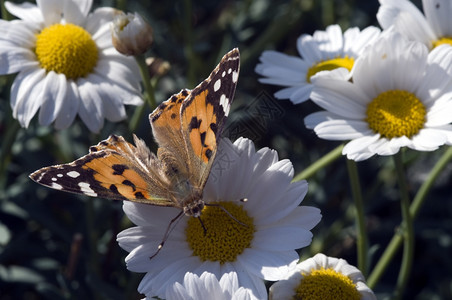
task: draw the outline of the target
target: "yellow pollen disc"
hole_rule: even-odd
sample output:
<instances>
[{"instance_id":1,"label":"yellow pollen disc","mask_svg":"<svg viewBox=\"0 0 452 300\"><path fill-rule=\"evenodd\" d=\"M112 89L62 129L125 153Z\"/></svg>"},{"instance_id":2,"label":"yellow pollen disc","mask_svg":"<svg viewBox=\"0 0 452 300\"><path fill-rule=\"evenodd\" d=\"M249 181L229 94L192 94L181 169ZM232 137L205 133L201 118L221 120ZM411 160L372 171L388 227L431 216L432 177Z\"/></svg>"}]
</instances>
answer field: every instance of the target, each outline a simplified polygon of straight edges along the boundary
<instances>
[{"instance_id":1,"label":"yellow pollen disc","mask_svg":"<svg viewBox=\"0 0 452 300\"><path fill-rule=\"evenodd\" d=\"M186 236L188 244L193 251L193 255L197 256L203 261L217 261L222 264L235 261L237 256L241 254L245 249L250 247L255 232L254 227L253 220L241 206L231 202L222 201L215 203L210 203L217 206L205 206L200 217L203 224L206 230L203 229L200 221L196 218L189 218L186 230ZM228 215L225 210L230 214Z\"/></svg>"},{"instance_id":2,"label":"yellow pollen disc","mask_svg":"<svg viewBox=\"0 0 452 300\"><path fill-rule=\"evenodd\" d=\"M350 71L353 67L354 62L354 58L346 56L347 57L340 57L328 60L323 61L315 64L310 68L309 69L306 76L306 80L309 84L310 82L310 78L320 71L330 71L341 67L345 68Z\"/></svg>"},{"instance_id":3,"label":"yellow pollen disc","mask_svg":"<svg viewBox=\"0 0 452 300\"><path fill-rule=\"evenodd\" d=\"M438 46L443 44L447 44L452 45L452 38L450 37L443 37L438 40L432 42L433 48L437 47Z\"/></svg>"},{"instance_id":4,"label":"yellow pollen disc","mask_svg":"<svg viewBox=\"0 0 452 300\"><path fill-rule=\"evenodd\" d=\"M357 289L356 286L350 278L341 273L339 273L332 269L325 269L323 268L319 270L313 270L308 274L303 274L303 278L295 290L295 295L294 299L311 300L333 300L338 299L357 300L361 298L361 295Z\"/></svg>"},{"instance_id":5,"label":"yellow pollen disc","mask_svg":"<svg viewBox=\"0 0 452 300\"><path fill-rule=\"evenodd\" d=\"M60 74L64 74L69 79L75 79L86 76L93 71L98 59L98 50L96 44L89 33L81 27L73 24L54 24L42 30L37 36L35 53L42 68L49 72L50 70Z\"/></svg>"},{"instance_id":6,"label":"yellow pollen disc","mask_svg":"<svg viewBox=\"0 0 452 300\"><path fill-rule=\"evenodd\" d=\"M366 120L369 126L374 132L379 133L383 137L388 139L405 136L409 138L418 133L424 126L426 119L426 110L424 104L412 93L400 90L390 90L380 94L369 103L366 113L367 117Z\"/></svg>"}]
</instances>

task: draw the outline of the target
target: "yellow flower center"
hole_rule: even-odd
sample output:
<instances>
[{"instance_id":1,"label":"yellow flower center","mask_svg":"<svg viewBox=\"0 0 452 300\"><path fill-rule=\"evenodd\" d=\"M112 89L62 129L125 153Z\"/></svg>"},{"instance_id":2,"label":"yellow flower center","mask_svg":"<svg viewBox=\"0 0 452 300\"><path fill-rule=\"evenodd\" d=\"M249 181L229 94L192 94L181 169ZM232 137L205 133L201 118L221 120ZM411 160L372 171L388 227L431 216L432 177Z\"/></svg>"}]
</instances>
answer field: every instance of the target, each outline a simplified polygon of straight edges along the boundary
<instances>
[{"instance_id":1,"label":"yellow flower center","mask_svg":"<svg viewBox=\"0 0 452 300\"><path fill-rule=\"evenodd\" d=\"M254 234L254 227L253 220L241 206L231 202L221 201L222 202L212 203L216 206L205 206L201 214L201 220L206 230L202 226L200 221L196 218L189 218L186 231L187 242L193 251L193 255L197 256L203 261L219 261L222 265L226 262L233 262L245 249L250 247Z\"/></svg>"},{"instance_id":2,"label":"yellow flower center","mask_svg":"<svg viewBox=\"0 0 452 300\"><path fill-rule=\"evenodd\" d=\"M303 274L303 278L295 290L295 295L294 299L311 300L333 300L338 299L357 300L361 298L361 295L357 289L356 286L350 278L332 269L325 269L323 268L318 270L313 270L308 274Z\"/></svg>"},{"instance_id":3,"label":"yellow flower center","mask_svg":"<svg viewBox=\"0 0 452 300\"><path fill-rule=\"evenodd\" d=\"M424 126L426 119L426 109L422 102L412 93L400 90L390 90L380 94L369 103L366 112L367 116L366 120L369 126L374 132L378 133L383 137L388 139L405 136L409 138L418 133Z\"/></svg>"},{"instance_id":4,"label":"yellow flower center","mask_svg":"<svg viewBox=\"0 0 452 300\"><path fill-rule=\"evenodd\" d=\"M437 47L438 46L443 44L447 44L452 45L452 38L450 37L443 37L438 40L432 42L433 48Z\"/></svg>"},{"instance_id":5,"label":"yellow flower center","mask_svg":"<svg viewBox=\"0 0 452 300\"><path fill-rule=\"evenodd\" d=\"M81 27L73 24L54 24L42 30L37 36L35 53L40 64L47 72L52 71L65 75L69 79L76 79L88 75L95 68L98 58L98 50L96 44L89 33Z\"/></svg>"},{"instance_id":6,"label":"yellow flower center","mask_svg":"<svg viewBox=\"0 0 452 300\"><path fill-rule=\"evenodd\" d=\"M354 58L346 56L347 57L340 57L328 60L323 61L315 64L310 68L309 69L306 76L306 80L309 84L310 82L310 78L320 71L330 71L341 67L345 68L350 71L353 67L354 62Z\"/></svg>"}]
</instances>

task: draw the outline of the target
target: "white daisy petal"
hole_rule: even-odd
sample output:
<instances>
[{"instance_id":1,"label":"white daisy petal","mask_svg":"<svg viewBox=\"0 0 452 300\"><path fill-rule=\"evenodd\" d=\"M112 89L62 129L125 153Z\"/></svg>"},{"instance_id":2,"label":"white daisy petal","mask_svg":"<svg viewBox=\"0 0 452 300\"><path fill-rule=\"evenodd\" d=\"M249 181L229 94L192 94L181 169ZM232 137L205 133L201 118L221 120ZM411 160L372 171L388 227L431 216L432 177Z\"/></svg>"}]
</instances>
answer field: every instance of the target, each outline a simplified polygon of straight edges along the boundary
<instances>
[{"instance_id":1,"label":"white daisy petal","mask_svg":"<svg viewBox=\"0 0 452 300\"><path fill-rule=\"evenodd\" d=\"M41 23L43 20L40 9L35 5L29 2L26 2L18 4L7 1L6 1L4 5L7 10L13 15L25 21L33 22L37 23Z\"/></svg>"},{"instance_id":2,"label":"white daisy petal","mask_svg":"<svg viewBox=\"0 0 452 300\"><path fill-rule=\"evenodd\" d=\"M43 16L45 25L48 26L52 24L59 23L61 23L60 22L64 16L64 9L65 1L51 0L36 0L37 4L40 9Z\"/></svg>"},{"instance_id":3,"label":"white daisy petal","mask_svg":"<svg viewBox=\"0 0 452 300\"><path fill-rule=\"evenodd\" d=\"M372 130L369 128L367 123L363 121L336 119L338 120L332 120L324 121L314 127L314 130L318 136L325 139L334 140L344 140L360 138L369 134L372 134Z\"/></svg>"},{"instance_id":4,"label":"white daisy petal","mask_svg":"<svg viewBox=\"0 0 452 300\"><path fill-rule=\"evenodd\" d=\"M245 267L248 272L257 276L262 276L263 279L271 281L275 281L285 277L288 270L288 265L294 260L298 259L298 254L294 251L285 251L287 252L279 251L278 252L272 251L268 251L261 249L246 249L242 255L238 257L239 262Z\"/></svg>"},{"instance_id":5,"label":"white daisy petal","mask_svg":"<svg viewBox=\"0 0 452 300\"><path fill-rule=\"evenodd\" d=\"M301 202L308 190L307 181L300 181L291 184L285 192L279 197L271 200L276 203L268 205L268 212L262 211L260 214L261 220L256 220L256 225L262 225L269 224L280 221L282 219L286 220L286 219L294 209L297 209L297 205L301 204L291 200L299 196L300 202ZM269 209L272 207L274 209Z\"/></svg>"},{"instance_id":6,"label":"white daisy petal","mask_svg":"<svg viewBox=\"0 0 452 300\"><path fill-rule=\"evenodd\" d=\"M26 52L32 54L31 57L34 57L34 53L33 48L35 47L36 39L36 33L40 30L40 26L39 26L34 23L26 22L18 20L10 21L0 20L0 42L2 47L14 48L8 51L15 51ZM6 50L2 49L2 52L7 52Z\"/></svg>"},{"instance_id":7,"label":"white daisy petal","mask_svg":"<svg viewBox=\"0 0 452 300\"><path fill-rule=\"evenodd\" d=\"M288 224L309 230L313 229L320 221L322 216L319 209L314 207L306 206L300 206L295 208L293 212L285 217L284 221Z\"/></svg>"},{"instance_id":8,"label":"white daisy petal","mask_svg":"<svg viewBox=\"0 0 452 300\"><path fill-rule=\"evenodd\" d=\"M296 93L300 95L297 99L300 97L305 98L309 98L309 94L311 93L312 87L311 85L299 85L301 86L297 86L286 88L284 88L274 93L274 96L278 99L289 99L293 96L292 95ZM270 83L265 81L264 80L264 79L260 79L259 82L264 83ZM291 99L291 101L292 101L296 99Z\"/></svg>"},{"instance_id":9,"label":"white daisy petal","mask_svg":"<svg viewBox=\"0 0 452 300\"><path fill-rule=\"evenodd\" d=\"M45 76L45 71L38 69L31 69L20 72L17 76L14 81L11 88L11 98L15 100L10 102L13 112L13 117L17 119L20 122L21 126L28 127L31 120L39 108L42 102L41 94ZM36 93L37 97L32 101L27 101L32 93Z\"/></svg>"},{"instance_id":10,"label":"white daisy petal","mask_svg":"<svg viewBox=\"0 0 452 300\"><path fill-rule=\"evenodd\" d=\"M427 127L433 127L440 126L452 123L452 116L450 113L452 110L452 91L444 95L446 96L443 102L440 98L432 108L431 106L425 125Z\"/></svg>"},{"instance_id":11,"label":"white daisy petal","mask_svg":"<svg viewBox=\"0 0 452 300\"><path fill-rule=\"evenodd\" d=\"M76 85L73 81L69 81L67 88L66 100L61 109L60 113L56 116L55 123L55 128L60 130L67 128L71 125L75 118L79 109L80 101L80 97L78 93L78 89Z\"/></svg>"},{"instance_id":12,"label":"white daisy petal","mask_svg":"<svg viewBox=\"0 0 452 300\"><path fill-rule=\"evenodd\" d=\"M188 300L193 300L198 299L192 297L187 289L182 285L178 282L176 282L171 289L167 289L165 298L168 299L172 299L179 300L177 299L183 300L187 299Z\"/></svg>"},{"instance_id":13,"label":"white daisy petal","mask_svg":"<svg viewBox=\"0 0 452 300\"><path fill-rule=\"evenodd\" d=\"M44 90L41 108L40 107L39 120L40 124L47 126L53 122L62 109L65 104L67 92L67 86L68 84L64 75L56 73L52 71L46 75L44 86Z\"/></svg>"},{"instance_id":14,"label":"white daisy petal","mask_svg":"<svg viewBox=\"0 0 452 300\"><path fill-rule=\"evenodd\" d=\"M93 35L93 39L99 38L103 36L105 39L105 32L110 30L108 24L113 20L115 13L115 9L107 7L100 7L102 8L97 8L94 12L90 14L86 21L85 27L87 31Z\"/></svg>"},{"instance_id":15,"label":"white daisy petal","mask_svg":"<svg viewBox=\"0 0 452 300\"><path fill-rule=\"evenodd\" d=\"M360 99L364 98L361 91L351 83L347 81L330 79L325 77L319 77L316 81L310 99L323 108L330 111L334 109L334 113L341 116L349 118L357 118L355 117L361 115L366 111L365 103L360 103ZM334 102L330 100L334 98Z\"/></svg>"},{"instance_id":16,"label":"white daisy petal","mask_svg":"<svg viewBox=\"0 0 452 300\"><path fill-rule=\"evenodd\" d=\"M374 155L375 154L373 154L367 150L370 145L377 142L380 138L381 137L377 134L370 136L365 136L360 138L354 139L345 145L342 152L345 155L347 155L347 158L352 159L358 161L366 159ZM355 159L356 157L360 157L362 159ZM360 154L362 151L363 155L361 156Z\"/></svg>"},{"instance_id":17,"label":"white daisy petal","mask_svg":"<svg viewBox=\"0 0 452 300\"><path fill-rule=\"evenodd\" d=\"M92 83L84 79L80 79L77 83L79 88L79 94L81 98L81 104L79 108L79 114L81 119L91 131L97 133L103 125L103 112L104 112L102 99L98 93L96 86Z\"/></svg>"},{"instance_id":18,"label":"white daisy petal","mask_svg":"<svg viewBox=\"0 0 452 300\"><path fill-rule=\"evenodd\" d=\"M409 37L411 39L420 41L429 47L431 47L431 41L436 39L436 36L426 19L413 3L407 0L380 0L381 5L377 14L377 19L384 30L392 26L398 31Z\"/></svg>"},{"instance_id":19,"label":"white daisy petal","mask_svg":"<svg viewBox=\"0 0 452 300\"><path fill-rule=\"evenodd\" d=\"M293 226L294 227L286 226L287 227L273 228L265 228L256 233L253 242L255 247L261 249L271 251L275 251L279 249L283 250L298 249L306 246L310 244L312 240L312 233L309 231L302 232L299 227ZM281 248L281 245L285 245L285 249ZM273 241L270 243L267 241L269 240Z\"/></svg>"},{"instance_id":20,"label":"white daisy petal","mask_svg":"<svg viewBox=\"0 0 452 300\"><path fill-rule=\"evenodd\" d=\"M452 11L452 3L448 0L444 0L426 1L422 1L424 13L428 23L438 37L452 36L452 24L450 18L450 14Z\"/></svg>"},{"instance_id":21,"label":"white daisy petal","mask_svg":"<svg viewBox=\"0 0 452 300\"><path fill-rule=\"evenodd\" d=\"M237 275L240 286L244 287L251 291L254 297L258 299L267 299L267 291L264 283L262 279L256 276L251 275L246 268L242 266L240 262L234 263L235 271Z\"/></svg>"},{"instance_id":22,"label":"white daisy petal","mask_svg":"<svg viewBox=\"0 0 452 300\"><path fill-rule=\"evenodd\" d=\"M0 74L9 74L19 72L23 70L32 68L35 69L39 66L37 62L32 61L33 53L27 50L23 50L15 51L15 47L3 47L0 51L0 57L6 61L11 62L7 64L0 64ZM1 47L1 41L0 44Z\"/></svg>"}]
</instances>

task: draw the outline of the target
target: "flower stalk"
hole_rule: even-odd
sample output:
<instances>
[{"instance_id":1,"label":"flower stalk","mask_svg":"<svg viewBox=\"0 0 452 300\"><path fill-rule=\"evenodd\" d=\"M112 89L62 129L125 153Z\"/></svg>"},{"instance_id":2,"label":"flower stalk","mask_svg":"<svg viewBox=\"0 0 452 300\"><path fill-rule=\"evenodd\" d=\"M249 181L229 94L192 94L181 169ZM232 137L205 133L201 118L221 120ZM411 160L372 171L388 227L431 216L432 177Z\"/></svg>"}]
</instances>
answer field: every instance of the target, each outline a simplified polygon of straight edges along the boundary
<instances>
[{"instance_id":1,"label":"flower stalk","mask_svg":"<svg viewBox=\"0 0 452 300\"><path fill-rule=\"evenodd\" d=\"M426 196L441 173L452 159L452 147L449 147L432 169L429 175L419 189L410 206L409 211L413 221L415 220L421 208L427 197ZM403 232L401 227L395 234L377 263L368 278L368 284L370 288L374 288L377 284L402 244L403 240Z\"/></svg>"},{"instance_id":2,"label":"flower stalk","mask_svg":"<svg viewBox=\"0 0 452 300\"><path fill-rule=\"evenodd\" d=\"M355 207L357 239L357 246L358 268L360 269L364 276L366 276L368 271L368 261L367 257L368 249L368 241L366 231L365 221L365 217L362 193L359 178L356 162L352 160L347 159L346 162L350 181L351 189Z\"/></svg>"},{"instance_id":3,"label":"flower stalk","mask_svg":"<svg viewBox=\"0 0 452 300\"><path fill-rule=\"evenodd\" d=\"M403 153L400 151L393 156L399 184L401 210L403 219L402 223L403 237L404 242L402 262L397 282L396 289L394 293L394 299L400 299L408 281L412 266L414 255L414 232L413 219L410 213L410 204L408 187L403 166Z\"/></svg>"}]
</instances>

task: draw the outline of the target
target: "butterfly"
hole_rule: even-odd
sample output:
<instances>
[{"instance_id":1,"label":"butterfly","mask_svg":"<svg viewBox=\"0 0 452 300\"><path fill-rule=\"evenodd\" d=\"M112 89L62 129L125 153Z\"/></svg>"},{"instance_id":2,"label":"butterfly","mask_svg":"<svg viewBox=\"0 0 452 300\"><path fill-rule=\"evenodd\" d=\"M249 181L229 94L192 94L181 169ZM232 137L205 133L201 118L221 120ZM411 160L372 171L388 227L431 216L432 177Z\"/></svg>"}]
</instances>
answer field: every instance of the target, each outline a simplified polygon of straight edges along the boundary
<instances>
[{"instance_id":1,"label":"butterfly","mask_svg":"<svg viewBox=\"0 0 452 300\"><path fill-rule=\"evenodd\" d=\"M233 100L238 79L240 55L237 48L227 53L208 77L192 90L184 89L159 105L149 116L153 135L159 147L156 154L152 153L143 141L134 135L134 145L128 142L121 136L112 135L107 139L90 148L88 154L70 163L42 168L31 174L30 178L40 184L57 190L116 200L125 200L159 206L175 207L181 209L177 218L183 214L188 216L199 217L204 206L203 190L209 176L217 150L219 140Z\"/></svg>"}]
</instances>

